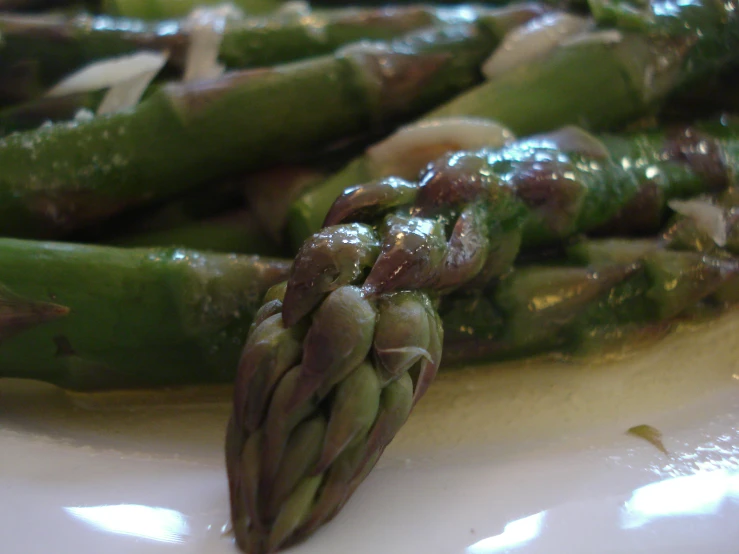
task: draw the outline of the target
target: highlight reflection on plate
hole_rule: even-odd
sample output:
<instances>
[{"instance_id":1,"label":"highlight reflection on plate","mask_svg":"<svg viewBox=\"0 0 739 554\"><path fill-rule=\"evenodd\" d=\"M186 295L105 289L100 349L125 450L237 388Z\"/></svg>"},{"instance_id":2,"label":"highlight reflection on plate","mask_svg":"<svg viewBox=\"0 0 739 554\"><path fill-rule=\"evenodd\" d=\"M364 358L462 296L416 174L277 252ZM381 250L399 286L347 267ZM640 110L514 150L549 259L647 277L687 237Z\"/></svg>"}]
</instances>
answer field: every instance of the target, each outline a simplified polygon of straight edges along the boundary
<instances>
[{"instance_id":1,"label":"highlight reflection on plate","mask_svg":"<svg viewBox=\"0 0 739 554\"><path fill-rule=\"evenodd\" d=\"M739 470L730 471L720 469L712 471L704 471L691 475L671 478L644 486L634 491L630 499L626 503L622 512L622 528L627 529L640 527L660 518L680 516L709 516L719 513L724 502L739 502Z\"/></svg>"},{"instance_id":2,"label":"highlight reflection on plate","mask_svg":"<svg viewBox=\"0 0 739 554\"><path fill-rule=\"evenodd\" d=\"M186 517L182 513L164 508L138 505L124 504L118 505L79 507L64 507L66 512L102 531L118 534L127 535L168 543L181 543L189 533L189 528Z\"/></svg>"},{"instance_id":3,"label":"highlight reflection on plate","mask_svg":"<svg viewBox=\"0 0 739 554\"><path fill-rule=\"evenodd\" d=\"M737 554L739 541L739 329L739 312L696 331L679 333L620 360L577 360L570 362L509 363L442 373L365 483L336 519L291 554L495 554L507 552L526 554L696 554ZM228 521L228 500L222 449L225 423L230 411L228 388L178 391L165 395L73 395L45 385L0 380L0 552L11 554L237 554L232 538L222 530ZM661 431L667 454L625 431L645 423Z\"/></svg>"},{"instance_id":4,"label":"highlight reflection on plate","mask_svg":"<svg viewBox=\"0 0 739 554\"><path fill-rule=\"evenodd\" d=\"M467 554L490 554L505 551L513 547L522 545L537 538L541 532L546 512L541 512L530 516L519 519L506 524L503 533L479 541L466 549Z\"/></svg>"}]
</instances>

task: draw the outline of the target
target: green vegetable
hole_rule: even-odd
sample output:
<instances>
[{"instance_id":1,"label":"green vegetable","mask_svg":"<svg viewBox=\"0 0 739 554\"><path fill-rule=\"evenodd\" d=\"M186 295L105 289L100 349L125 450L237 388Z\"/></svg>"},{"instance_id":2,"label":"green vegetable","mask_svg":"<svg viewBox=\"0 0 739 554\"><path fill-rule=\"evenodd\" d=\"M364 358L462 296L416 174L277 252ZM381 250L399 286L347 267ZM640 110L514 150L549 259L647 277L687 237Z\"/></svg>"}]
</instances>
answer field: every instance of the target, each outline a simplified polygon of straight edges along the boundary
<instances>
[{"instance_id":1,"label":"green vegetable","mask_svg":"<svg viewBox=\"0 0 739 554\"><path fill-rule=\"evenodd\" d=\"M426 109L476 81L479 64L495 45L498 37L487 27L480 23L423 31L386 44L356 44L329 56L268 69L229 73L216 80L163 86L132 110L89 120L44 126L37 131L13 134L0 141L0 232L17 236L50 236L109 217L127 207L169 197L237 173L272 164L300 152L305 155L335 141Z\"/></svg>"},{"instance_id":2,"label":"green vegetable","mask_svg":"<svg viewBox=\"0 0 739 554\"><path fill-rule=\"evenodd\" d=\"M725 189L739 161L735 127L718 137L689 127L673 133L656 132L624 137L605 137L602 142L573 127L517 142L497 151L455 152L430 164L416 184L392 177L347 189L331 206L323 229L306 240L295 258L287 283L274 291L260 309L240 361L226 448L233 525L239 546L249 553L271 552L304 539L335 515L381 454L433 380L441 360L444 333L435 301L455 290L479 291L499 279L489 299L486 344L511 351L550 348L592 324L621 323L645 312L657 319L672 318L708 295L739 269L738 264L706 259L701 254L658 251L636 261L594 268L526 268L510 271L520 249L558 243L577 234L614 225L640 227L653 220L661 220L668 199ZM319 413L328 418L318 461L291 477L295 487L275 500L275 476L296 431ZM378 397L404 382L397 406L386 413L378 409ZM620 286L633 287L643 285L630 299L617 301L609 294Z\"/></svg>"},{"instance_id":3,"label":"green vegetable","mask_svg":"<svg viewBox=\"0 0 739 554\"><path fill-rule=\"evenodd\" d=\"M83 110L93 113L102 101L105 91L79 93L56 97L40 97L0 110L0 136L8 135L13 132L33 130L46 123L72 120Z\"/></svg>"},{"instance_id":4,"label":"green vegetable","mask_svg":"<svg viewBox=\"0 0 739 554\"><path fill-rule=\"evenodd\" d=\"M597 130L619 127L656 109L669 94L697 84L739 59L739 21L736 2L723 3L715 0L703 0L677 5L668 0L634 4L614 0L593 0L589 3L600 29L587 37L561 45L544 58L525 64L468 91L423 117L427 120L451 116L473 116L494 119L520 135L552 130L563 125L574 124ZM294 244L298 245L320 227L333 199L347 188L385 175L374 175L366 157L360 157L324 183L303 195L293 206L289 227Z\"/></svg>"},{"instance_id":5,"label":"green vegetable","mask_svg":"<svg viewBox=\"0 0 739 554\"><path fill-rule=\"evenodd\" d=\"M162 230L119 237L111 243L120 246L142 247L167 246L203 251L212 251L273 256L281 254L280 247L267 236L249 211L241 210L202 221L198 221Z\"/></svg>"},{"instance_id":6,"label":"green vegetable","mask_svg":"<svg viewBox=\"0 0 739 554\"><path fill-rule=\"evenodd\" d=\"M445 327L444 361L446 365L507 359L554 351L562 353L585 352L593 348L600 352L611 343L623 342L632 332L643 332L653 326L670 324L675 318L689 314L701 301L712 299L723 286L736 286L739 266L736 260L667 250L655 240L606 239L584 241L569 249L570 256L579 266L533 266L515 269L490 290L482 293L452 295L443 300L440 311Z\"/></svg>"},{"instance_id":7,"label":"green vegetable","mask_svg":"<svg viewBox=\"0 0 739 554\"><path fill-rule=\"evenodd\" d=\"M286 277L289 265L284 261L248 256L205 254L183 249L131 249L0 239L0 303L3 307L0 311L0 376L40 379L66 388L84 390L121 387L145 387L229 381L252 318L268 288ZM39 314L35 326L26 328L34 319L28 316L28 306L41 306L32 312ZM23 330L10 339L9 330Z\"/></svg>"},{"instance_id":8,"label":"green vegetable","mask_svg":"<svg viewBox=\"0 0 739 554\"><path fill-rule=\"evenodd\" d=\"M100 0L100 11L112 15L153 20L181 17L186 15L196 8L202 6L216 6L224 4L218 0ZM281 0L236 0L233 4L237 8L250 15L270 14L286 4Z\"/></svg>"},{"instance_id":9,"label":"green vegetable","mask_svg":"<svg viewBox=\"0 0 739 554\"><path fill-rule=\"evenodd\" d=\"M472 23L481 19L500 36L510 29L544 12L545 8L537 4L521 4L509 8L491 9L474 6L452 8L423 5L377 9L347 8L312 12L307 16L286 13L227 20L219 50L219 61L229 68L265 67L331 53L342 45L363 40L391 40L407 33L429 27ZM140 50L168 51L170 74L183 70L191 40L191 26L187 21L174 20L150 22L132 19L82 15L66 16L0 14L0 32L3 37L0 61L0 76L10 80L23 67L28 82L13 80L13 88L7 91L10 100L40 94L69 74L95 61L130 54Z\"/></svg>"}]
</instances>

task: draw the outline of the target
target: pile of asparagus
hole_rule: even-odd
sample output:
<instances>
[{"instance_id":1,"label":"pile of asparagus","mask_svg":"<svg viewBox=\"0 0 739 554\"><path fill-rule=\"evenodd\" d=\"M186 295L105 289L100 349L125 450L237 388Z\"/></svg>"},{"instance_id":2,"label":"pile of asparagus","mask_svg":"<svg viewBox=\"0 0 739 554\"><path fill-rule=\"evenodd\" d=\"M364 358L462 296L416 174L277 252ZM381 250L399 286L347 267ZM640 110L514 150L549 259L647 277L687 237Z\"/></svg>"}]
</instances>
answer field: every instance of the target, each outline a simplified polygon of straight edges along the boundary
<instances>
[{"instance_id":1,"label":"pile of asparagus","mask_svg":"<svg viewBox=\"0 0 739 554\"><path fill-rule=\"evenodd\" d=\"M233 528L239 548L250 554L274 552L302 541L335 516L365 478L443 366L553 353L567 354L598 349L637 333L656 333L687 319L714 315L739 300L739 122L731 114L738 107L739 17L736 0L555 2L466 5L323 6L273 0L240 0L229 7L168 0L121 0L68 4L62 0L4 0L0 2L0 314L0 377L39 379L78 391L235 381L233 413L227 428L226 457Z\"/></svg>"}]
</instances>

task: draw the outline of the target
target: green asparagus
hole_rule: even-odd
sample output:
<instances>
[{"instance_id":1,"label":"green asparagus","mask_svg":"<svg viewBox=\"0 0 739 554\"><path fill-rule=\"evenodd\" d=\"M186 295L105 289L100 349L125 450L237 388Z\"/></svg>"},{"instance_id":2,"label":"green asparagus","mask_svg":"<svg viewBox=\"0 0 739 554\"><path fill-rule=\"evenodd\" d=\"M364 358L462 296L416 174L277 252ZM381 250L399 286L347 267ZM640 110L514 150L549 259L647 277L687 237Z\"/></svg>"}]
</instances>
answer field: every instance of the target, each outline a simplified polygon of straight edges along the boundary
<instances>
[{"instance_id":1,"label":"green asparagus","mask_svg":"<svg viewBox=\"0 0 739 554\"><path fill-rule=\"evenodd\" d=\"M0 137L16 132L33 130L44 124L72 120L82 112L95 113L104 96L105 91L96 91L92 92L79 93L56 97L40 97L0 110Z\"/></svg>"},{"instance_id":2,"label":"green asparagus","mask_svg":"<svg viewBox=\"0 0 739 554\"><path fill-rule=\"evenodd\" d=\"M5 239L0 239L0 372L0 376L40 379L66 388L80 390L145 387L229 381L252 318L268 288L286 277L289 266L288 262L266 258L197 252L176 248L128 249ZM7 341L12 331L22 331Z\"/></svg>"},{"instance_id":3,"label":"green asparagus","mask_svg":"<svg viewBox=\"0 0 739 554\"><path fill-rule=\"evenodd\" d=\"M550 244L584 232L630 221L637 228L663 215L669 199L725 189L739 163L739 143L734 127L719 137L689 127L675 131L598 139L572 128L520 141L498 151L456 152L431 163L416 184L393 177L347 189L331 206L323 229L306 240L296 256L287 283L271 292L257 315L239 364L226 446L233 525L240 548L251 554L271 552L302 540L335 515L380 456L434 378L441 359L444 334L435 299L456 290L480 289L502 276L496 302L505 312L503 341L550 346L558 325L635 272L632 266L599 269L598 273L578 270L521 271L506 279L520 249ZM714 275L691 255L689 259L647 265L651 289L664 317L700 299L706 281L718 287L723 267ZM316 446L310 458L294 459L309 426ZM673 291L665 284L683 276L686 283ZM276 477L290 475L289 488ZM535 310L527 308L532 300L542 300ZM634 212L633 218L622 218L622 212Z\"/></svg>"},{"instance_id":4,"label":"green asparagus","mask_svg":"<svg viewBox=\"0 0 739 554\"><path fill-rule=\"evenodd\" d=\"M0 375L43 379L71 388L101 388L223 381L230 380L261 291L285 277L289 263L175 250L122 249L50 244L4 239L0 241L0 283L14 295L37 302L50 302L71 308L71 314L5 341L0 348ZM664 219L665 204L672 195L691 196L700 191L718 189L738 164L734 127L722 127L725 137L713 140L706 130L689 129L673 136L651 133L627 137L603 137L603 143L593 143L589 155L568 155L582 167L607 145L620 165L598 160L603 169L575 172L593 186L580 206L579 226L585 221L583 208L597 206L603 218L624 231L626 223L641 231ZM513 301L498 303L480 294L457 305L445 300L442 310L451 345L447 362L469 361L480 355L501 356L554 347L574 328L588 329L582 317L563 330L546 323L503 325L501 305L520 322L557 313L516 314ZM312 310L331 287L352 282L364 274L364 268L376 264L381 245L374 229L355 223L317 236L295 264L292 290L286 291L293 308L282 314L293 320ZM636 242L634 251L608 249L608 259L596 259L592 248L585 261L623 265L594 277L590 269L514 273L503 279L509 298L556 296L541 291L567 285L580 292L558 308L569 310L563 321L622 278L646 288L645 279L663 278L655 270L645 277L627 265L645 253ZM411 359L425 348L392 346L394 341L426 339L409 336L435 327L412 325L405 334L384 323L380 317L374 339L389 342L377 355L386 360ZM546 144L545 137L537 137L488 156L511 163L511 154L531 148L539 155L557 153L562 164L567 154ZM566 204L538 205L529 215L530 221L554 223L554 240L572 233L548 209L562 210L571 216ZM432 193L434 185L442 187L444 205L452 202L455 192L469 193L474 185L474 167L472 173L455 175L456 189L438 180L424 183ZM223 319L199 324L196 316L203 289L190 287L204 272L215 283L200 283L211 291L208 307ZM485 264L490 276L506 270L518 241L510 228L503 236L513 244L496 250L495 263ZM416 319L430 307L427 296L413 296L400 296L403 314L410 308ZM676 268L687 284L704 261L685 255ZM475 276L464 268L464 256L444 254L444 259L459 262L452 273L461 282ZM520 161L515 172L542 186L551 198L562 198L544 181L538 181ZM518 227L530 230L524 243L540 244L542 228L523 221ZM672 249L695 243L684 230L679 241L674 231L669 236ZM57 356L57 336L65 336L64 348L71 344L76 356ZM664 314L658 309L628 311L621 321L639 322L634 313ZM732 188L722 197L727 209L739 204ZM442 293L452 289L448 277L423 286L430 290L442 282ZM458 336L476 327L475 348ZM419 202L425 197L410 183L403 189ZM459 208L442 216L459 212L458 223L476 211ZM729 233L728 250L737 253L735 234ZM630 173L634 180L619 181L605 177ZM721 259L712 249L691 248ZM530 329L546 329L546 336L532 335ZM398 230L398 222L387 221L386 228ZM697 301L695 297L680 297L683 304ZM379 312L396 313L392 303ZM619 212L632 216L619 224ZM563 180L570 194L574 181ZM612 304L598 311L613 314ZM612 197L614 188L620 195L617 203ZM618 187L633 184L632 192ZM598 206L596 196L609 203ZM714 283L703 280L707 291ZM439 177L438 167L428 174ZM515 202L502 203L516 210ZM465 229L455 223L452 229Z\"/></svg>"},{"instance_id":5,"label":"green asparagus","mask_svg":"<svg viewBox=\"0 0 739 554\"><path fill-rule=\"evenodd\" d=\"M146 17L152 19L170 18L185 15L198 5L219 5L223 3L215 0L161 0L155 1L125 0L0 0L0 12L33 12L45 10L74 9L85 9L130 17ZM253 14L268 13L278 9L285 4L280 0L237 0L232 3L242 10Z\"/></svg>"},{"instance_id":6,"label":"green asparagus","mask_svg":"<svg viewBox=\"0 0 739 554\"><path fill-rule=\"evenodd\" d=\"M317 6L332 6L341 5L364 6L369 6L384 5L388 4L387 0L351 0L350 2L335 0L320 0L310 3ZM545 4L561 9L570 8L572 9L587 8L585 0L546 0ZM501 1L488 2L492 5L499 6L511 5L515 4L518 0L508 1L505 0ZM407 2L397 0L391 3L394 5L402 5ZM462 2L452 1L448 4L456 4Z\"/></svg>"},{"instance_id":7,"label":"green asparagus","mask_svg":"<svg viewBox=\"0 0 739 554\"><path fill-rule=\"evenodd\" d=\"M619 126L654 111L669 94L695 84L737 61L739 54L739 20L736 3L705 0L677 5L667 0L634 5L616 0L591 0L590 5L599 26L597 31L576 38L556 48L549 56L518 67L472 89L426 115L424 121L453 116L476 116L497 120L515 133L523 135L550 130L568 124L575 124L598 130ZM366 157L360 157L323 184L304 194L292 208L289 229L295 245L301 244L304 239L319 228L334 198L348 187L380 177Z\"/></svg>"},{"instance_id":8,"label":"green asparagus","mask_svg":"<svg viewBox=\"0 0 739 554\"><path fill-rule=\"evenodd\" d=\"M197 7L208 6L216 6L224 4L219 0L94 0L94 9L106 14L131 18L138 18L152 20L170 19L185 16ZM287 4L281 0L235 0L231 3L238 9L250 15L256 15L273 13Z\"/></svg>"},{"instance_id":9,"label":"green asparagus","mask_svg":"<svg viewBox=\"0 0 739 554\"><path fill-rule=\"evenodd\" d=\"M306 153L324 148L328 143L419 112L471 85L478 77L480 63L498 41L494 20L417 32L392 42L351 45L331 56L265 69L230 73L211 81L163 86L132 110L86 120L45 126L34 132L17 133L0 140L0 232L17 236L48 236L108 217L130 206L164 198L234 174L276 162L296 152Z\"/></svg>"},{"instance_id":10,"label":"green asparagus","mask_svg":"<svg viewBox=\"0 0 739 554\"><path fill-rule=\"evenodd\" d=\"M0 239L0 289L8 318L19 331L17 299L43 308L39 313L59 319L13 337L9 327L0 331L0 376L45 380L70 389L87 390L175 385L186 383L232 382L242 344L264 289L286 277L290 263L285 261L171 249L123 249ZM645 241L578 243L571 251L572 258L591 267L517 269L503 279L504 286L489 291L445 297L440 308L445 330L444 366L526 355L572 345L576 332L648 324L663 311L655 308L656 298L639 296L649 285L645 266L631 264L661 246L652 239ZM696 274L690 267L722 267L685 255L675 277L688 285ZM633 290L630 296L606 293L619 280L621 290ZM733 288L719 287L713 293L736 290L736 274L727 271L728 283L733 279ZM684 287L673 287L675 297L686 307L694 299L676 296ZM208 319L197 319L207 293ZM59 344L67 352L70 345L76 354L72 357L58 356ZM617 313L614 302L634 299ZM719 251L710 250L711 261L723 259ZM716 283L703 281L703 291L711 291ZM652 272L664 283L666 273ZM585 316L601 313L599 321ZM608 265L606 273L593 269ZM544 300L559 297L560 303ZM733 267L724 261L724 271ZM739 234L739 222L732 223Z\"/></svg>"},{"instance_id":11,"label":"green asparagus","mask_svg":"<svg viewBox=\"0 0 739 554\"><path fill-rule=\"evenodd\" d=\"M105 244L124 246L175 246L187 249L276 256L287 253L280 231L289 208L290 199L295 197L305 186L318 180L323 175L317 167L296 165L277 167L217 183L213 183L158 206L149 206L129 212L95 226L83 229L67 238L75 242Z\"/></svg>"},{"instance_id":12,"label":"green asparagus","mask_svg":"<svg viewBox=\"0 0 739 554\"><path fill-rule=\"evenodd\" d=\"M578 266L534 266L512 270L490 291L446 297L440 310L445 326L444 363L449 365L514 358L548 352L573 353L606 348L611 343L620 344L628 334L649 332L653 327L671 325L676 317L688 315L700 301L713 299L727 286L736 291L739 261L725 256L707 256L691 252L669 251L658 240L601 239L581 241L569 249L569 256Z\"/></svg>"},{"instance_id":13,"label":"green asparagus","mask_svg":"<svg viewBox=\"0 0 739 554\"><path fill-rule=\"evenodd\" d=\"M142 247L169 246L205 252L209 251L276 256L282 254L280 247L264 231L257 223L252 213L247 210L239 210L212 218L157 231L123 236L111 241L112 244L121 246Z\"/></svg>"},{"instance_id":14,"label":"green asparagus","mask_svg":"<svg viewBox=\"0 0 739 554\"><path fill-rule=\"evenodd\" d=\"M219 60L228 68L264 67L331 53L342 45L363 40L390 40L412 31L428 27L472 23L483 17L499 37L509 29L543 13L544 8L537 4L522 4L510 8L490 9L473 6L451 8L423 5L377 9L344 9L311 13L303 17L287 14L229 20L223 29ZM0 32L3 37L0 61L0 81L18 73L19 68L26 68L25 74L33 82L23 83L14 82L13 90L9 90L10 100L17 100L21 94L40 94L67 75L92 62L145 50L165 51L169 53L170 74L183 70L191 40L191 24L178 20L151 22L98 16L52 17L45 15L24 15L0 14Z\"/></svg>"},{"instance_id":15,"label":"green asparagus","mask_svg":"<svg viewBox=\"0 0 739 554\"><path fill-rule=\"evenodd\" d=\"M45 10L52 10L69 6L71 4L70 0L0 0L0 12L33 12Z\"/></svg>"}]
</instances>

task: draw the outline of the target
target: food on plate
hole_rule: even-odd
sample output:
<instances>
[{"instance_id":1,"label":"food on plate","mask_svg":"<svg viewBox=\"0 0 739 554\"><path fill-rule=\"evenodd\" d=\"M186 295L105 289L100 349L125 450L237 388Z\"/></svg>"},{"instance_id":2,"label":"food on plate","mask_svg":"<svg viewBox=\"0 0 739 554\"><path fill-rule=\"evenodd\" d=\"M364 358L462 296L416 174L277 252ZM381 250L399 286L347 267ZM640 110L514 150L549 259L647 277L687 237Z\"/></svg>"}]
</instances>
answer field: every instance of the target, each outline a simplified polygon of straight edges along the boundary
<instances>
[{"instance_id":1,"label":"food on plate","mask_svg":"<svg viewBox=\"0 0 739 554\"><path fill-rule=\"evenodd\" d=\"M238 546L249 554L275 552L306 539L343 509L444 366L553 353L564 356L601 349L637 334L656 334L682 322L714 316L739 301L739 124L735 118L739 31L736 0L648 1L605 0L441 6L431 4L320 8L299 2L241 0L229 6L203 2L113 0L79 7L35 0L0 1L0 358L0 376L45 380L70 389L89 390L234 382L233 408L225 446L233 529ZM662 445L648 425L630 431Z\"/></svg>"},{"instance_id":2,"label":"food on plate","mask_svg":"<svg viewBox=\"0 0 739 554\"><path fill-rule=\"evenodd\" d=\"M497 19L493 16L491 21L426 29L386 43L354 43L329 55L286 66L230 72L214 79L168 84L158 88L136 106L100 117L90 116L9 135L0 142L0 163L4 168L0 181L0 231L16 236L45 237L98 221L138 204L164 199L235 173L262 168L297 155L316 153L331 143L431 107L476 82L480 63L497 42L494 30Z\"/></svg>"},{"instance_id":3,"label":"food on plate","mask_svg":"<svg viewBox=\"0 0 739 554\"><path fill-rule=\"evenodd\" d=\"M239 545L247 552L268 552L303 539L337 513L375 463L432 382L443 357L444 327L436 306L443 296L456 291L477 291L490 308L482 328L470 332L482 346L464 351L532 352L557 345L570 334L675 318L732 280L739 271L737 261L698 252L673 251L659 241L624 244L589 242L572 247L570 255L585 267L529 266L512 269L521 249L540 249L586 232L657 231L671 199L723 192L734 179L737 144L729 123L713 134L699 127L598 138L572 127L520 140L496 150L454 151L430 163L415 183L392 176L348 189L331 205L322 229L305 241L295 257L286 283L269 294L256 316L239 364L226 449L234 528ZM303 427L312 428L313 459L296 461L293 449L302 452ZM701 231L710 230L703 219L686 215ZM461 321L473 319L463 309Z\"/></svg>"}]
</instances>

